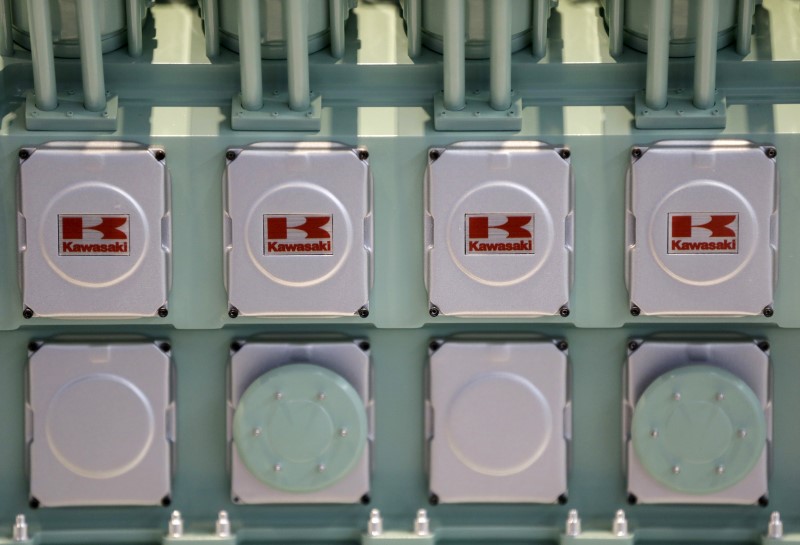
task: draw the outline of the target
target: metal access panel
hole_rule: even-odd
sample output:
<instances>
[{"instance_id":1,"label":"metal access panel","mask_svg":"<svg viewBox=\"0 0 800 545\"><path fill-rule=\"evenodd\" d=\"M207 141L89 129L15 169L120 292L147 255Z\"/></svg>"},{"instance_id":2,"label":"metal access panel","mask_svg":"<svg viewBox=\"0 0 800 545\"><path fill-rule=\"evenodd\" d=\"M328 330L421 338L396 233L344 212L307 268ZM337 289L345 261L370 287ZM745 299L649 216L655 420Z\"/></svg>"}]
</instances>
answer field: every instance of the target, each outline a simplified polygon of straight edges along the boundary
<instances>
[{"instance_id":1,"label":"metal access panel","mask_svg":"<svg viewBox=\"0 0 800 545\"><path fill-rule=\"evenodd\" d=\"M26 422L31 504L39 507L161 505L170 501L175 435L175 408L169 347L162 343L100 344L48 343L39 346L29 357Z\"/></svg>"},{"instance_id":2,"label":"metal access panel","mask_svg":"<svg viewBox=\"0 0 800 545\"><path fill-rule=\"evenodd\" d=\"M265 144L229 151L226 173L225 244L228 297L232 313L244 316L336 316L367 315L372 265L372 229L371 178L366 151L328 143Z\"/></svg>"},{"instance_id":3,"label":"metal access panel","mask_svg":"<svg viewBox=\"0 0 800 545\"><path fill-rule=\"evenodd\" d=\"M571 435L571 406L569 393L567 354L552 342L456 342L433 344L430 359L427 421L431 495L443 503L556 503L567 494L568 443Z\"/></svg>"},{"instance_id":4,"label":"metal access panel","mask_svg":"<svg viewBox=\"0 0 800 545\"><path fill-rule=\"evenodd\" d=\"M171 246L171 225L169 179L162 152L135 144L116 142L78 142L74 143L51 143L35 148L25 148L20 150L18 232L23 302L27 317L35 316L64 318L90 317L127 318L165 315L170 282Z\"/></svg>"},{"instance_id":5,"label":"metal access panel","mask_svg":"<svg viewBox=\"0 0 800 545\"><path fill-rule=\"evenodd\" d=\"M628 258L627 275L632 308L644 315L705 315L734 316L764 314L772 316L778 242L778 181L773 148L766 148L744 141L698 141L694 142L663 142L648 148L634 148L629 177L627 236Z\"/></svg>"},{"instance_id":6,"label":"metal access panel","mask_svg":"<svg viewBox=\"0 0 800 545\"><path fill-rule=\"evenodd\" d=\"M652 340L643 342L633 341L626 366L623 404L624 448L627 453L628 490L635 502L646 504L733 504L752 505L766 502L768 495L768 475L772 434L772 402L768 345L756 341L686 342Z\"/></svg>"},{"instance_id":7,"label":"metal access panel","mask_svg":"<svg viewBox=\"0 0 800 545\"><path fill-rule=\"evenodd\" d=\"M228 404L228 442L232 501L237 504L344 504L361 502L370 492L371 445L374 435L374 423L369 345L361 341L310 343L236 342L231 358Z\"/></svg>"},{"instance_id":8,"label":"metal access panel","mask_svg":"<svg viewBox=\"0 0 800 545\"><path fill-rule=\"evenodd\" d=\"M573 231L572 179L569 154L537 142L459 143L447 148L432 148L426 178L426 213L425 217L426 281L432 314L459 316L530 316L568 314L572 269Z\"/></svg>"}]
</instances>

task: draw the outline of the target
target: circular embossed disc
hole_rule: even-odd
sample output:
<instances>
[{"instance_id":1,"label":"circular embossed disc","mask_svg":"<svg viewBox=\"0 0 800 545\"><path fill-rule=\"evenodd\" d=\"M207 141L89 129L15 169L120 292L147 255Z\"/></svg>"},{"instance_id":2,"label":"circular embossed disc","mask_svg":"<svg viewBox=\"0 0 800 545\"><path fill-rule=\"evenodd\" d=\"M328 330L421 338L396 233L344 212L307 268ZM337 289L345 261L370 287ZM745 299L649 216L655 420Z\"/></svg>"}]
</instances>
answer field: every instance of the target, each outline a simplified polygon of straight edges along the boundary
<instances>
[{"instance_id":1,"label":"circular embossed disc","mask_svg":"<svg viewBox=\"0 0 800 545\"><path fill-rule=\"evenodd\" d=\"M661 484L678 492L692 494L710 494L729 488L744 479L756 466L765 448L767 429L764 411L760 401L747 384L733 374L711 366L699 365L680 368L665 374L654 381L642 395L636 406L631 427L632 440L636 455L649 474Z\"/></svg>"},{"instance_id":2,"label":"circular embossed disc","mask_svg":"<svg viewBox=\"0 0 800 545\"><path fill-rule=\"evenodd\" d=\"M263 374L244 393L235 412L233 427L235 446L244 464L250 472L266 485L284 491L302 493L320 490L338 482L352 470L361 458L367 439L367 419L364 403L358 393L344 378L329 370L315 365L302 363L283 366Z\"/></svg>"}]
</instances>

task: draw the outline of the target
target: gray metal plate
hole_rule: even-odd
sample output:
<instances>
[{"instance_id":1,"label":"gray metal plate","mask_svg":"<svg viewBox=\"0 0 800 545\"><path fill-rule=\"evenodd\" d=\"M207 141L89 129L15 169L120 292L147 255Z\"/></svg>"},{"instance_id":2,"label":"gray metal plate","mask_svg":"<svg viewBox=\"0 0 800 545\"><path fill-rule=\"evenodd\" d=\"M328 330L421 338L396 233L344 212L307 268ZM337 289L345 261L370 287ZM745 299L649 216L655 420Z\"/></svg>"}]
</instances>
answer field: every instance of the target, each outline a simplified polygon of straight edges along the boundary
<instances>
[{"instance_id":1,"label":"gray metal plate","mask_svg":"<svg viewBox=\"0 0 800 545\"><path fill-rule=\"evenodd\" d=\"M227 428L231 477L231 497L236 504L309 504L332 503L358 503L370 489L371 450L374 433L373 403L371 396L371 374L369 353L359 348L356 342L337 342L302 344L248 342L232 355L230 365ZM268 371L293 363L311 363L333 371L345 379L356 391L363 400L368 420L368 441L360 460L351 472L334 484L320 491L305 493L293 493L269 487L248 471L237 452L233 439L233 418L240 399L250 385Z\"/></svg>"},{"instance_id":2,"label":"gray metal plate","mask_svg":"<svg viewBox=\"0 0 800 545\"><path fill-rule=\"evenodd\" d=\"M572 272L573 234L572 176L569 161L562 158L556 149L534 142L505 142L501 143L462 143L443 149L435 149L426 174L426 281L431 305L436 305L443 315L464 316L521 316L554 315L568 303ZM469 221L483 222L482 234L470 234Z\"/></svg>"},{"instance_id":3,"label":"gray metal plate","mask_svg":"<svg viewBox=\"0 0 800 545\"><path fill-rule=\"evenodd\" d=\"M571 421L567 379L567 355L548 342L485 343L474 342L446 342L431 355L428 421L430 470L430 490L444 503L555 503L567 490L567 448Z\"/></svg>"},{"instance_id":4,"label":"gray metal plate","mask_svg":"<svg viewBox=\"0 0 800 545\"><path fill-rule=\"evenodd\" d=\"M228 163L226 174L225 224L226 280L230 304L244 316L350 316L367 304L371 282L372 244L371 177L367 162L358 158L358 150L336 144L320 143L299 143L295 144L258 144L236 152L238 157ZM281 230L269 231L269 218L278 223L283 222ZM305 219L327 217L326 222Z\"/></svg>"},{"instance_id":5,"label":"gray metal plate","mask_svg":"<svg viewBox=\"0 0 800 545\"><path fill-rule=\"evenodd\" d=\"M153 343L99 345L75 344L43 344L29 359L26 423L28 452L30 461L30 495L44 507L126 505L158 505L171 494L172 450L175 433L175 410L171 389L170 357Z\"/></svg>"},{"instance_id":6,"label":"gray metal plate","mask_svg":"<svg viewBox=\"0 0 800 545\"><path fill-rule=\"evenodd\" d=\"M655 341L646 341L630 354L626 365L623 406L623 437L628 479L628 490L637 497L638 503L665 504L734 504L753 505L768 493L768 469L772 435L772 406L769 364L769 356L753 342L720 342L714 343ZM767 447L757 465L743 480L727 489L709 494L682 494L659 483L644 468L634 452L630 437L630 428L634 407L648 386L659 377L670 371L688 365L711 365L732 373L746 383L763 404L767 425Z\"/></svg>"},{"instance_id":7,"label":"gray metal plate","mask_svg":"<svg viewBox=\"0 0 800 545\"><path fill-rule=\"evenodd\" d=\"M777 200L778 192L775 160L766 156L764 148L744 141L663 142L643 151L641 158L633 161L629 174L627 237L627 275L631 304L639 307L642 315L715 315L722 316L755 315L772 305L776 271L778 224Z\"/></svg>"},{"instance_id":8,"label":"gray metal plate","mask_svg":"<svg viewBox=\"0 0 800 545\"><path fill-rule=\"evenodd\" d=\"M20 163L18 233L22 267L23 303L39 316L64 318L87 317L123 318L153 316L166 304L170 282L171 224L168 174L164 162L155 159L153 150L134 144L112 142L72 143L54 143L26 150L31 156Z\"/></svg>"}]
</instances>

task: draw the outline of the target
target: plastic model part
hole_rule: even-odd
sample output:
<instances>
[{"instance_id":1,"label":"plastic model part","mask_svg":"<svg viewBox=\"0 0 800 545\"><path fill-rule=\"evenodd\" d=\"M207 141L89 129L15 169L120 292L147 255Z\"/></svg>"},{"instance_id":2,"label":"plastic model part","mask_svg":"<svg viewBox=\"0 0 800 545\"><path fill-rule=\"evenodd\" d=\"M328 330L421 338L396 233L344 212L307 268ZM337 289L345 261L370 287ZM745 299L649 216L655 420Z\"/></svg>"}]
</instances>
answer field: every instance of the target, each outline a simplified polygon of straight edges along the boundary
<instances>
[{"instance_id":1,"label":"plastic model part","mask_svg":"<svg viewBox=\"0 0 800 545\"><path fill-rule=\"evenodd\" d=\"M728 372L710 366L698 365L680 368L663 375L651 384L638 400L631 425L631 436L635 454L648 473L661 484L680 493L706 494L724 490L738 483L752 471L760 460L766 444L766 420L761 402L745 382Z\"/></svg>"},{"instance_id":2,"label":"plastic model part","mask_svg":"<svg viewBox=\"0 0 800 545\"><path fill-rule=\"evenodd\" d=\"M773 150L742 141L663 142L648 148L634 148L628 181L627 256L627 278L632 311L646 315L687 315L710 316L772 315L778 242L778 183Z\"/></svg>"},{"instance_id":3,"label":"plastic model part","mask_svg":"<svg viewBox=\"0 0 800 545\"><path fill-rule=\"evenodd\" d=\"M165 315L168 293L171 282L171 223L169 181L163 151L149 149L138 145L113 142L47 144L37 148L26 148L20 151L18 231L23 301L26 317L35 316L63 318L86 317L127 318Z\"/></svg>"},{"instance_id":4,"label":"plastic model part","mask_svg":"<svg viewBox=\"0 0 800 545\"><path fill-rule=\"evenodd\" d=\"M372 265L372 220L371 179L366 152L334 144L258 144L242 150L230 150L226 173L225 238L227 286L230 306L243 316L351 316L368 307Z\"/></svg>"},{"instance_id":5,"label":"plastic model part","mask_svg":"<svg viewBox=\"0 0 800 545\"><path fill-rule=\"evenodd\" d=\"M573 225L572 178L568 152L534 142L505 142L499 143L462 143L443 149L432 149L426 177L425 255L426 281L431 307L447 316L527 316L568 314L569 295L572 278Z\"/></svg>"},{"instance_id":6,"label":"plastic model part","mask_svg":"<svg viewBox=\"0 0 800 545\"><path fill-rule=\"evenodd\" d=\"M567 491L567 453L571 424L566 354L550 342L483 343L479 342L445 342L430 355L430 385L428 410L430 489L441 503L556 503Z\"/></svg>"},{"instance_id":7,"label":"plastic model part","mask_svg":"<svg viewBox=\"0 0 800 545\"><path fill-rule=\"evenodd\" d=\"M363 402L351 385L339 375L322 367L309 364L293 363L267 372L250 385L240 400L234 416L233 434L237 452L247 469L266 485L283 491L301 493L322 490L339 481L351 471L361 458L367 439L367 417Z\"/></svg>"},{"instance_id":8,"label":"plastic model part","mask_svg":"<svg viewBox=\"0 0 800 545\"><path fill-rule=\"evenodd\" d=\"M638 503L754 504L767 497L768 452L771 439L771 401L769 385L769 363L767 354L753 342L690 343L646 341L639 346L636 340L627 365L626 398L623 407L629 491Z\"/></svg>"},{"instance_id":9,"label":"plastic model part","mask_svg":"<svg viewBox=\"0 0 800 545\"><path fill-rule=\"evenodd\" d=\"M229 417L229 437L233 502L244 504L295 503L358 503L369 491L370 455L373 421L370 388L369 353L354 342L340 342L297 344L246 342L232 355L230 372Z\"/></svg>"},{"instance_id":10,"label":"plastic model part","mask_svg":"<svg viewBox=\"0 0 800 545\"><path fill-rule=\"evenodd\" d=\"M170 356L155 343L93 345L44 343L31 355L28 368L26 427L28 431L27 444L30 467L30 500L42 507L139 505L160 505L171 496L172 448L175 438L175 405L172 393Z\"/></svg>"}]
</instances>

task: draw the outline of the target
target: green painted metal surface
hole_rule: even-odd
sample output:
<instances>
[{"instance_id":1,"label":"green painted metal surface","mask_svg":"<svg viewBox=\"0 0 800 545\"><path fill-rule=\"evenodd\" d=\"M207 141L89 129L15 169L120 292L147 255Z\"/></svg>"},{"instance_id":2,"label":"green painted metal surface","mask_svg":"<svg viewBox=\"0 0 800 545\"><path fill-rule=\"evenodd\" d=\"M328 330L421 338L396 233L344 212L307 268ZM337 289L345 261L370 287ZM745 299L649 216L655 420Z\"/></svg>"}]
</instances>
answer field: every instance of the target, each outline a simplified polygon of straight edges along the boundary
<instances>
[{"instance_id":1,"label":"green painted metal surface","mask_svg":"<svg viewBox=\"0 0 800 545\"><path fill-rule=\"evenodd\" d=\"M56 140L87 140L83 132L29 132L25 126L25 92L33 87L29 53L17 48L13 57L4 58L0 78L0 366L0 533L9 535L14 516L24 512L39 543L159 543L173 507L184 513L188 533L211 533L218 510L229 510L239 543L360 543L370 508L381 508L387 529L409 531L417 508L427 507L439 543L556 543L569 509L579 509L585 529L607 530L616 509L625 508L637 541L652 543L754 543L765 530L770 511L756 506L627 506L620 422L623 365L628 339L666 332L682 339L740 336L769 339L774 378L774 442L768 508L780 510L788 530L799 527L800 435L797 430L800 336L800 291L795 284L800 266L800 216L792 211L800 200L800 84L797 5L787 0L767 0L757 9L752 52L742 60L731 47L719 51L717 87L728 97L727 124L724 129L637 130L634 125L634 94L645 87L644 55L628 49L614 62L595 2L563 0L551 19L548 53L540 60L523 51L513 55L513 87L524 102L520 132L435 132L433 96L442 89L441 56L426 50L413 62L407 57L398 8L389 3L363 3L349 20L344 59L337 61L324 50L310 56L311 90L324 96L318 133L232 131L231 98L240 91L238 56L225 50L212 62L207 59L197 9L183 3L157 4L145 29L144 52L138 60L119 50L104 57L107 89L119 97L117 130L90 134L92 139L132 141L164 147L172 179L174 274L168 317L129 322L24 320L17 272L16 178L19 148ZM624 280L625 178L631 147L668 139L712 139L745 138L777 147L782 201L780 261L774 316L733 319L634 318L630 315ZM423 179L428 149L462 140L539 140L570 148L575 175L576 265L570 316L535 319L458 319L429 316L423 276ZM375 270L369 317L332 320L229 318L223 280L222 208L225 150L258 141L335 141L368 148L374 177ZM24 375L29 341L63 338L168 338L177 370L178 450L172 507L30 509L24 454ZM568 505L428 505L424 436L424 383L429 341L458 334L531 335L568 340L574 419ZM365 338L371 343L376 421L370 505L238 506L231 504L226 458L226 370L232 340L267 334L277 340L322 338L331 335ZM285 63L264 62L265 94L285 93ZM488 63L470 60L466 66L467 92L488 90ZM57 61L58 88L80 90L79 64ZM692 61L671 63L670 81L690 88Z\"/></svg>"},{"instance_id":2,"label":"green painted metal surface","mask_svg":"<svg viewBox=\"0 0 800 545\"><path fill-rule=\"evenodd\" d=\"M360 458L367 439L367 419L362 400L350 384L339 375L322 367L310 364L297 363L273 370L259 377L245 392L237 407L233 423L233 435L237 450L250 472L263 482L280 490L298 493L315 491L331 486L351 471Z\"/></svg>"},{"instance_id":3,"label":"green painted metal surface","mask_svg":"<svg viewBox=\"0 0 800 545\"><path fill-rule=\"evenodd\" d=\"M695 365L678 369L661 376L650 385L637 403L631 429L635 453L650 474L663 485L680 492L702 494L723 490L742 480L755 466L762 454L767 436L767 426L760 401L747 385L733 374L712 367Z\"/></svg>"}]
</instances>

